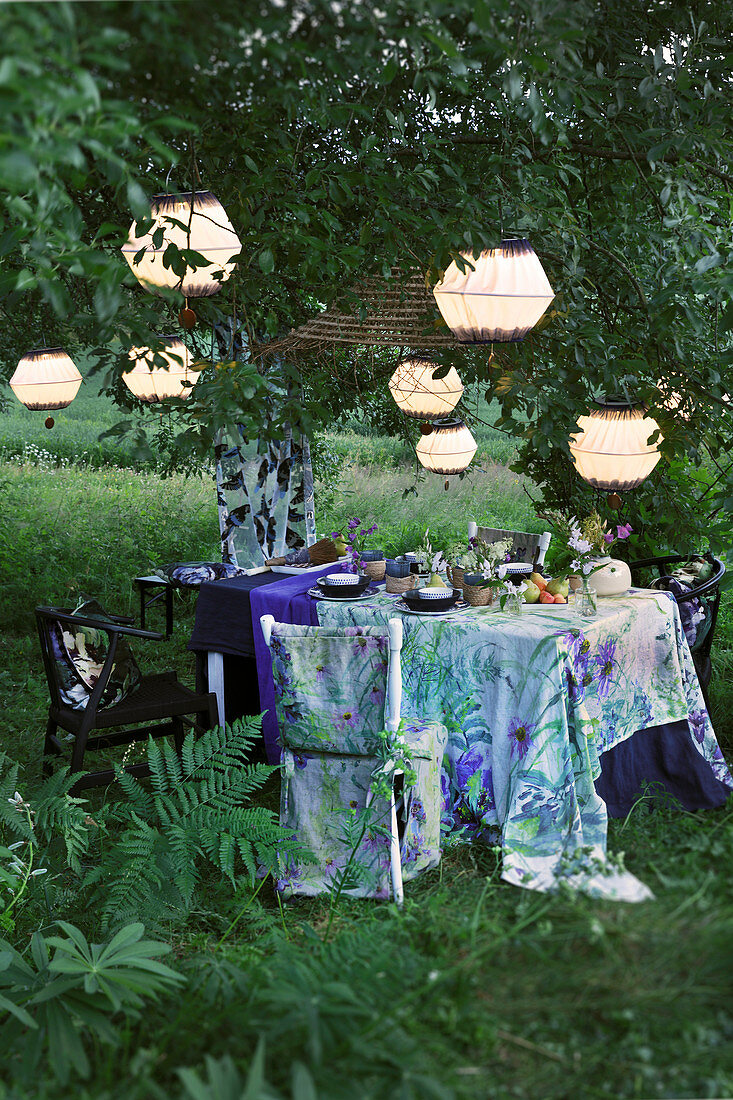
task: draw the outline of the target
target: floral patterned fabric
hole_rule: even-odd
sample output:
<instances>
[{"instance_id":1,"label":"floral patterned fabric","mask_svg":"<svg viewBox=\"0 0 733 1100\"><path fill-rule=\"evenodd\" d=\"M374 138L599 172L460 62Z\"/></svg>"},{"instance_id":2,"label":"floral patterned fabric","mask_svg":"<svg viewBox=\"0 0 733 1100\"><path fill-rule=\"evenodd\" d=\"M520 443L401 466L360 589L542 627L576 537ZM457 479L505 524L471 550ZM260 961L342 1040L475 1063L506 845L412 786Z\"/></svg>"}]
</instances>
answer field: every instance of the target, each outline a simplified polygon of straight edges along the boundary
<instances>
[{"instance_id":1,"label":"floral patterned fabric","mask_svg":"<svg viewBox=\"0 0 733 1100\"><path fill-rule=\"evenodd\" d=\"M599 602L599 617L584 621L569 607L526 609L520 617L493 609L476 609L446 617L403 616L403 717L421 716L446 724L449 738L442 776L444 824L469 839L503 840L503 878L513 883L540 890L556 889L561 879L596 895L635 901L651 896L632 874L616 868L605 858L607 822L605 806L593 785L600 772L599 755L644 727L688 718L695 749L707 760L717 778L733 789L733 783L710 723L676 605L668 594L645 591ZM328 626L383 624L396 613L396 598L385 593L355 604L318 603L319 621Z\"/></svg>"},{"instance_id":2,"label":"floral patterned fabric","mask_svg":"<svg viewBox=\"0 0 733 1100\"><path fill-rule=\"evenodd\" d=\"M380 762L376 754L384 719L390 641L383 630L353 627L337 632L316 627L274 624L271 642L276 707L283 746L283 779L281 789L281 822L313 857L307 860L282 859L278 887L283 893L312 895L328 892L343 884L343 893L354 896L389 897L390 885L389 804L371 795ZM417 777L414 786L404 792L404 832L400 844L405 881L440 862L440 771L447 732L441 724L413 721L405 725L404 736Z\"/></svg>"},{"instance_id":3,"label":"floral patterned fabric","mask_svg":"<svg viewBox=\"0 0 733 1100\"><path fill-rule=\"evenodd\" d=\"M217 494L223 562L244 568L261 567L264 559L284 555L291 550L312 544L316 540L312 467L308 440L304 436L294 437L290 431L280 443L267 438L265 431L259 439L248 439L238 424L220 437L215 449Z\"/></svg>"},{"instance_id":4,"label":"floral patterned fabric","mask_svg":"<svg viewBox=\"0 0 733 1100\"><path fill-rule=\"evenodd\" d=\"M57 621L51 624L50 637L60 695L63 703L75 710L85 709L104 666L109 648L109 636L106 631L87 627L72 628L70 624ZM111 673L99 707L110 707L122 702L140 682L141 674L126 638L119 637ZM89 601L76 608L74 614L82 617L112 621L96 601Z\"/></svg>"}]
</instances>

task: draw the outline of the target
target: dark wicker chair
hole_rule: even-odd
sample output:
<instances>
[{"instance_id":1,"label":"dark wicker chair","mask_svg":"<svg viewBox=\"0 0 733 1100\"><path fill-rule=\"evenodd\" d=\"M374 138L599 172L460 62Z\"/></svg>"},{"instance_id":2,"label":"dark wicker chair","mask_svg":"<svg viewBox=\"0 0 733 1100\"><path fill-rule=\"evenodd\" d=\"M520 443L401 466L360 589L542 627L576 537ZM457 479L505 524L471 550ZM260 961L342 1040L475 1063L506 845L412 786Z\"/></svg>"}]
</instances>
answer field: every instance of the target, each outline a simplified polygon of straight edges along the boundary
<instances>
[{"instance_id":1,"label":"dark wicker chair","mask_svg":"<svg viewBox=\"0 0 733 1100\"><path fill-rule=\"evenodd\" d=\"M56 735L58 727L73 735L74 740L71 756L71 772L84 771L84 752L106 749L154 737L172 735L179 752L184 738L184 717L189 718L188 724L202 731L218 724L216 698L213 693L197 694L178 682L175 671L145 676L128 696L118 704L105 707L99 705L112 672L119 636L123 636L162 641L163 634L138 629L129 625L129 621L113 616L111 620L81 617L56 607L36 607L35 612L43 661L51 698L44 748L44 773L49 774L51 767L50 756L67 755L68 751ZM104 666L84 709L74 709L63 701L49 632L55 622L106 631L109 639L109 646ZM115 772L110 768L83 775L71 791L75 793L89 787L112 783ZM124 769L131 774L142 777L150 774L148 763L134 763ZM90 737L91 732L105 729L113 732Z\"/></svg>"},{"instance_id":2,"label":"dark wicker chair","mask_svg":"<svg viewBox=\"0 0 733 1100\"><path fill-rule=\"evenodd\" d=\"M640 560L629 564L635 583L643 583L636 578L639 572L648 568L656 569L658 575L652 586L658 588L668 588L669 582L673 579L666 567L688 561L693 557L703 557L714 567L710 578L687 592L680 594L673 593L678 605L698 599L706 611L707 628L703 635L692 644L690 648L706 704L709 708L708 688L712 672L711 653L717 621L721 592L721 583L726 571L724 563L708 552L703 555L687 555L673 554Z\"/></svg>"}]
</instances>

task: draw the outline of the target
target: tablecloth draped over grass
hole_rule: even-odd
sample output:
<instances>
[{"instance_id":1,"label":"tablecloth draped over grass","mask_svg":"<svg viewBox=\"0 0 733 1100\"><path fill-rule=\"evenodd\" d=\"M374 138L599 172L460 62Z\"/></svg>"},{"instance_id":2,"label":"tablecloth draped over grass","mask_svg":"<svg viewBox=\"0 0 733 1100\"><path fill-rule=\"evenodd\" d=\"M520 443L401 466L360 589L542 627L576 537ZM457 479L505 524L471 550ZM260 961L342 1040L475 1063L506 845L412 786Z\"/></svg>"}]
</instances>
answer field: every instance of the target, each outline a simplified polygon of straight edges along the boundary
<instances>
[{"instance_id":1,"label":"tablecloth draped over grass","mask_svg":"<svg viewBox=\"0 0 733 1100\"><path fill-rule=\"evenodd\" d=\"M466 839L502 840L504 880L540 891L555 889L562 880L593 895L640 902L652 894L638 879L606 858L607 813L593 786L600 772L599 754L647 727L687 719L694 746L720 780L733 790L733 784L706 710L675 602L665 593L644 592L602 602L596 620L583 620L570 608L525 610L521 617L492 610L473 610L442 619L404 615L402 717L441 721L450 732L442 776L444 821L453 829L461 829ZM329 626L382 624L395 613L395 598L382 593L362 603L318 603L319 623Z\"/></svg>"}]
</instances>

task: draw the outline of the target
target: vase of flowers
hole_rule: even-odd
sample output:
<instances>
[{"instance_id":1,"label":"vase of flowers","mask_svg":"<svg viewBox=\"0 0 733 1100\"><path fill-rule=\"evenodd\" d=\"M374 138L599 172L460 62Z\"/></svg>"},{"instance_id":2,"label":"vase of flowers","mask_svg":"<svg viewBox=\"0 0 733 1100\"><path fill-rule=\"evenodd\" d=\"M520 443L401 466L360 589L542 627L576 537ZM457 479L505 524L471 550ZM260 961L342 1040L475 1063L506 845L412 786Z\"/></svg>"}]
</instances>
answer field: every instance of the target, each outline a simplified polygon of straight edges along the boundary
<instances>
[{"instance_id":1,"label":"vase of flowers","mask_svg":"<svg viewBox=\"0 0 733 1100\"><path fill-rule=\"evenodd\" d=\"M358 517L353 517L347 521L345 536L338 532L332 533L331 538L335 540L342 540L345 544L345 551L347 559L346 571L368 575L372 581L381 581L385 574L385 557L383 551L373 549L369 550L365 549L365 544L369 537L378 530L377 524L366 527Z\"/></svg>"},{"instance_id":2,"label":"vase of flowers","mask_svg":"<svg viewBox=\"0 0 733 1100\"><path fill-rule=\"evenodd\" d=\"M498 592L504 588L504 581L496 575L497 566L505 562L510 546L509 540L502 540L490 545L475 537L470 539L468 548L460 559L463 570L463 593L465 601L473 606L491 606Z\"/></svg>"},{"instance_id":3,"label":"vase of flowers","mask_svg":"<svg viewBox=\"0 0 733 1100\"><path fill-rule=\"evenodd\" d=\"M547 513L540 517L552 526L557 537L552 556L552 569L556 573L563 571L580 578L580 584L572 587L587 590L590 580L598 596L617 596L627 591L631 584L631 574L628 564L622 560L611 557L608 551L615 542L628 540L633 530L630 524L616 525L615 530L607 528L598 512L594 511L582 520L572 517L568 519L557 513Z\"/></svg>"}]
</instances>

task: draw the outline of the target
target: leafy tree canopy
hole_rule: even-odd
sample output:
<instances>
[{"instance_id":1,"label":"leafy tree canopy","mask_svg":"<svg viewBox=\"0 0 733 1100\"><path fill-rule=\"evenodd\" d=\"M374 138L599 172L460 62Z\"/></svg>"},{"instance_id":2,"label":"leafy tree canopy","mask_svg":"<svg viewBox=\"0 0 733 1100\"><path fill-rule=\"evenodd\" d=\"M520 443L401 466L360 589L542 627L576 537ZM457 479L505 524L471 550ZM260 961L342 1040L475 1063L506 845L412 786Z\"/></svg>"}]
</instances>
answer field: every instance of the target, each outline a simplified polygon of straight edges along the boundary
<instances>
[{"instance_id":1,"label":"leafy tree canopy","mask_svg":"<svg viewBox=\"0 0 733 1100\"><path fill-rule=\"evenodd\" d=\"M41 332L69 348L90 348L121 404L119 351L170 327L180 305L149 296L136 285L119 252L132 216L144 216L149 194L167 189L210 188L222 202L244 245L235 275L218 296L200 304L199 355L209 354L205 323L235 313L258 341L288 332L367 275L418 268L434 280L459 250L495 246L504 234L528 236L558 294L545 320L523 344L469 351L455 360L465 381L501 403L499 426L520 438L519 464L540 484L545 501L588 512L593 496L572 471L567 452L568 435L593 398L622 390L649 403L662 431L664 461L629 503L631 520L659 541L728 541L733 482L728 462L733 422L726 403L731 344L731 37L733 17L727 4L713 3L502 0L384 0L379 6L323 0L214 0L207 7L159 0L153 3L6 5L1 16L7 58L0 65L0 173L10 198L0 228L3 360L6 373ZM355 385L336 388L322 364L278 364L277 378L297 383L275 417L297 421L307 430L355 411L399 431L399 418L386 393L389 357L362 358L346 348ZM179 447L204 453L219 425L238 417L254 431L264 420L269 381L248 362L210 370L180 413Z\"/></svg>"}]
</instances>

